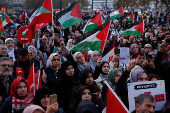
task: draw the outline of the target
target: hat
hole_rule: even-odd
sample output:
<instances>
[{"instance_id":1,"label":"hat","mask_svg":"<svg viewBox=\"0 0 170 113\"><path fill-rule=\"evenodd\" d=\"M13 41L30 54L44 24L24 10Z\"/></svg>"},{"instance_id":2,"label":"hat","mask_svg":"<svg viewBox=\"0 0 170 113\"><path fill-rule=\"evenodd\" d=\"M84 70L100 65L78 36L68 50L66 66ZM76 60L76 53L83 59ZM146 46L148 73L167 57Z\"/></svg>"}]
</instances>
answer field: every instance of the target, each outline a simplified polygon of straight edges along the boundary
<instances>
[{"instance_id":1,"label":"hat","mask_svg":"<svg viewBox=\"0 0 170 113\"><path fill-rule=\"evenodd\" d=\"M21 48L19 51L19 55L23 56L27 56L28 54L28 50L24 48Z\"/></svg>"},{"instance_id":2,"label":"hat","mask_svg":"<svg viewBox=\"0 0 170 113\"><path fill-rule=\"evenodd\" d=\"M6 40L5 38L5 44L9 41L13 41L13 42L15 41L11 38L7 38Z\"/></svg>"}]
</instances>

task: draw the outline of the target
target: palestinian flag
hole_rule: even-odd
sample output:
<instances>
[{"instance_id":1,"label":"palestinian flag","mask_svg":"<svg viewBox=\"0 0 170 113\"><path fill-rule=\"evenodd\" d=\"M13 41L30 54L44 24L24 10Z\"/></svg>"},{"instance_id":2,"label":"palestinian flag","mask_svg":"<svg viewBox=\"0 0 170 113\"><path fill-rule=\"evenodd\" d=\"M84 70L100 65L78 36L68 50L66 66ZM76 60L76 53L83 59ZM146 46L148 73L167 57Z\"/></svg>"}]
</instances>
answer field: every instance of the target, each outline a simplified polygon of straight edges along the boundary
<instances>
[{"instance_id":1,"label":"palestinian flag","mask_svg":"<svg viewBox=\"0 0 170 113\"><path fill-rule=\"evenodd\" d=\"M83 31L86 32L90 31L102 25L102 20L100 12L98 12L95 16L90 22L90 23L87 24L89 25L86 25Z\"/></svg>"},{"instance_id":2,"label":"palestinian flag","mask_svg":"<svg viewBox=\"0 0 170 113\"><path fill-rule=\"evenodd\" d=\"M12 20L5 14L2 16L3 27L4 26L10 23L11 24L13 24Z\"/></svg>"},{"instance_id":3,"label":"palestinian flag","mask_svg":"<svg viewBox=\"0 0 170 113\"><path fill-rule=\"evenodd\" d=\"M104 48L106 40L107 40L107 37L110 25L110 21L105 28L104 28L100 31L98 31L88 37L84 40L79 43L72 48L71 51L76 51L83 52L91 50L97 50L98 52L102 52Z\"/></svg>"},{"instance_id":4,"label":"palestinian flag","mask_svg":"<svg viewBox=\"0 0 170 113\"><path fill-rule=\"evenodd\" d=\"M24 18L25 20L26 16L26 12L24 11L20 19L20 22L24 22L26 20L23 21Z\"/></svg>"},{"instance_id":5,"label":"palestinian flag","mask_svg":"<svg viewBox=\"0 0 170 113\"><path fill-rule=\"evenodd\" d=\"M125 36L139 36L143 35L144 29L144 21L142 21L142 22L135 26L131 28L124 31L122 31L122 34L121 32L120 36L124 35Z\"/></svg>"},{"instance_id":6,"label":"palestinian flag","mask_svg":"<svg viewBox=\"0 0 170 113\"><path fill-rule=\"evenodd\" d=\"M134 20L133 13L132 11L130 17L129 16L127 21L129 21Z\"/></svg>"},{"instance_id":7,"label":"palestinian flag","mask_svg":"<svg viewBox=\"0 0 170 113\"><path fill-rule=\"evenodd\" d=\"M106 54L102 57L102 61L104 61L109 62L109 58L113 57L115 53L115 47L113 48Z\"/></svg>"},{"instance_id":8,"label":"palestinian flag","mask_svg":"<svg viewBox=\"0 0 170 113\"><path fill-rule=\"evenodd\" d=\"M119 98L117 95L106 81L103 82L107 85L105 86L107 86L106 91L104 103L104 107L105 106L102 112L103 113L130 113L126 107L123 103Z\"/></svg>"},{"instance_id":9,"label":"palestinian flag","mask_svg":"<svg viewBox=\"0 0 170 113\"><path fill-rule=\"evenodd\" d=\"M115 11L110 14L110 18L111 20L124 16L124 12L123 11L122 6L121 6L118 11Z\"/></svg>"},{"instance_id":10,"label":"palestinian flag","mask_svg":"<svg viewBox=\"0 0 170 113\"><path fill-rule=\"evenodd\" d=\"M32 30L33 34L33 38L34 36L36 25L37 24L52 22L52 4L51 0L41 0L41 1L37 7L32 13L31 17L29 19L30 23L28 27Z\"/></svg>"},{"instance_id":11,"label":"palestinian flag","mask_svg":"<svg viewBox=\"0 0 170 113\"><path fill-rule=\"evenodd\" d=\"M0 19L0 34L4 33L3 23L2 22L1 17Z\"/></svg>"},{"instance_id":12,"label":"palestinian flag","mask_svg":"<svg viewBox=\"0 0 170 113\"><path fill-rule=\"evenodd\" d=\"M69 8L68 8L62 11L61 11L57 14L57 18L58 20L64 28L64 29L70 26L76 25L77 23L82 21L83 20L81 14L79 7L78 2L73 3Z\"/></svg>"},{"instance_id":13,"label":"palestinian flag","mask_svg":"<svg viewBox=\"0 0 170 113\"><path fill-rule=\"evenodd\" d=\"M40 43L38 33L38 27L35 34L34 43L34 47L38 49L40 48Z\"/></svg>"}]
</instances>

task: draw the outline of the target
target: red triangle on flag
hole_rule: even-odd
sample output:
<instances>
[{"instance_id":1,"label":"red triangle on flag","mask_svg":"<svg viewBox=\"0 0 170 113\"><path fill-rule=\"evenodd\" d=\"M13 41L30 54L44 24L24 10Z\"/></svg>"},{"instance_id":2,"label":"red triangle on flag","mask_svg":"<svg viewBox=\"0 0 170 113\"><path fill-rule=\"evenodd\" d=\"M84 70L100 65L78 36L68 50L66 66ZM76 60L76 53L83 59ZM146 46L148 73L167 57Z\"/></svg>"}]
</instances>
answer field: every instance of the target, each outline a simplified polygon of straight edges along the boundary
<instances>
[{"instance_id":1,"label":"red triangle on flag","mask_svg":"<svg viewBox=\"0 0 170 113\"><path fill-rule=\"evenodd\" d=\"M6 22L9 23L13 24L13 23L10 18L6 15Z\"/></svg>"},{"instance_id":2,"label":"red triangle on flag","mask_svg":"<svg viewBox=\"0 0 170 113\"><path fill-rule=\"evenodd\" d=\"M43 7L51 12L52 12L52 5L51 0L44 0L44 2L42 4Z\"/></svg>"},{"instance_id":3,"label":"red triangle on flag","mask_svg":"<svg viewBox=\"0 0 170 113\"><path fill-rule=\"evenodd\" d=\"M100 49L103 50L104 48L104 47L107 37L110 26L110 21L105 28L101 31L100 30L99 35L98 33L96 37L101 40L102 40L102 45L101 43Z\"/></svg>"},{"instance_id":4,"label":"red triangle on flag","mask_svg":"<svg viewBox=\"0 0 170 113\"><path fill-rule=\"evenodd\" d=\"M134 19L133 14L133 12L131 12L130 18Z\"/></svg>"},{"instance_id":5,"label":"red triangle on flag","mask_svg":"<svg viewBox=\"0 0 170 113\"><path fill-rule=\"evenodd\" d=\"M78 1L72 10L70 14L70 15L74 17L81 18L82 19L81 13L79 8Z\"/></svg>"},{"instance_id":6,"label":"red triangle on flag","mask_svg":"<svg viewBox=\"0 0 170 113\"><path fill-rule=\"evenodd\" d=\"M100 12L99 11L91 21L93 23L98 25L99 26L103 25L102 24L102 20Z\"/></svg>"},{"instance_id":7,"label":"red triangle on flag","mask_svg":"<svg viewBox=\"0 0 170 113\"><path fill-rule=\"evenodd\" d=\"M143 34L144 24L143 20L142 22L137 25L134 29L138 30L141 34Z\"/></svg>"},{"instance_id":8,"label":"red triangle on flag","mask_svg":"<svg viewBox=\"0 0 170 113\"><path fill-rule=\"evenodd\" d=\"M1 18L0 19L0 33L3 32L4 32L3 24Z\"/></svg>"},{"instance_id":9,"label":"red triangle on flag","mask_svg":"<svg viewBox=\"0 0 170 113\"><path fill-rule=\"evenodd\" d=\"M123 16L124 14L123 9L121 5L118 12L122 14Z\"/></svg>"},{"instance_id":10,"label":"red triangle on flag","mask_svg":"<svg viewBox=\"0 0 170 113\"><path fill-rule=\"evenodd\" d=\"M85 51L84 54L85 61L88 62L88 51Z\"/></svg>"}]
</instances>

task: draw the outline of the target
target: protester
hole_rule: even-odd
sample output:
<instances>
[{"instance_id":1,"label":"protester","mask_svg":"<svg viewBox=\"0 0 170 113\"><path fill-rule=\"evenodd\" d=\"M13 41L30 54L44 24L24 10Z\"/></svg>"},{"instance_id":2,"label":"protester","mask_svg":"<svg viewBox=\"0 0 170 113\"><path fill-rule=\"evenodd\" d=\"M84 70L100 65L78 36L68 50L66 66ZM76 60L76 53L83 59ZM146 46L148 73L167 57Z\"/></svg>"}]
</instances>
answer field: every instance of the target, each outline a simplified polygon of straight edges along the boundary
<instances>
[{"instance_id":1,"label":"protester","mask_svg":"<svg viewBox=\"0 0 170 113\"><path fill-rule=\"evenodd\" d=\"M30 93L29 95L28 90L28 86L26 82L23 78L18 78L14 80L11 85L10 90L10 94L11 94L5 101L1 106L0 111L2 113L22 113L24 109L28 106L32 104L34 97L34 95Z\"/></svg>"},{"instance_id":2,"label":"protester","mask_svg":"<svg viewBox=\"0 0 170 113\"><path fill-rule=\"evenodd\" d=\"M4 44L0 44L0 58L3 57L8 57L7 50L7 46Z\"/></svg>"}]
</instances>

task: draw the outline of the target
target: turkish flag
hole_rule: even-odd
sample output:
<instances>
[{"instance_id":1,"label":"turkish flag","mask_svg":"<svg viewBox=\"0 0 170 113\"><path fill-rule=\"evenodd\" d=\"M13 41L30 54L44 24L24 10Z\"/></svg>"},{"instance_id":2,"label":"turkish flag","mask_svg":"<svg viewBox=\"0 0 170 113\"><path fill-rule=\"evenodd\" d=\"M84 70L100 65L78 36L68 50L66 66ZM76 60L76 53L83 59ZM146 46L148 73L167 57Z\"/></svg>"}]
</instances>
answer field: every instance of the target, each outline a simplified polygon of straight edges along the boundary
<instances>
[{"instance_id":1,"label":"turkish flag","mask_svg":"<svg viewBox=\"0 0 170 113\"><path fill-rule=\"evenodd\" d=\"M49 24L45 23L40 23L42 24L36 24L36 28L35 31L38 29L40 29L47 26Z\"/></svg>"},{"instance_id":2,"label":"turkish flag","mask_svg":"<svg viewBox=\"0 0 170 113\"><path fill-rule=\"evenodd\" d=\"M38 88L37 85L38 87L38 81L36 77L36 76L33 65L32 66L30 69L30 70L27 81L28 87L29 94L30 93L36 94L35 93Z\"/></svg>"},{"instance_id":3,"label":"turkish flag","mask_svg":"<svg viewBox=\"0 0 170 113\"><path fill-rule=\"evenodd\" d=\"M16 75L17 77L21 77L21 78L25 79L23 70L21 69L23 68L17 68L16 71Z\"/></svg>"},{"instance_id":4,"label":"turkish flag","mask_svg":"<svg viewBox=\"0 0 170 113\"><path fill-rule=\"evenodd\" d=\"M158 94L160 95L155 95L155 98L156 102L165 101L164 94Z\"/></svg>"}]
</instances>

